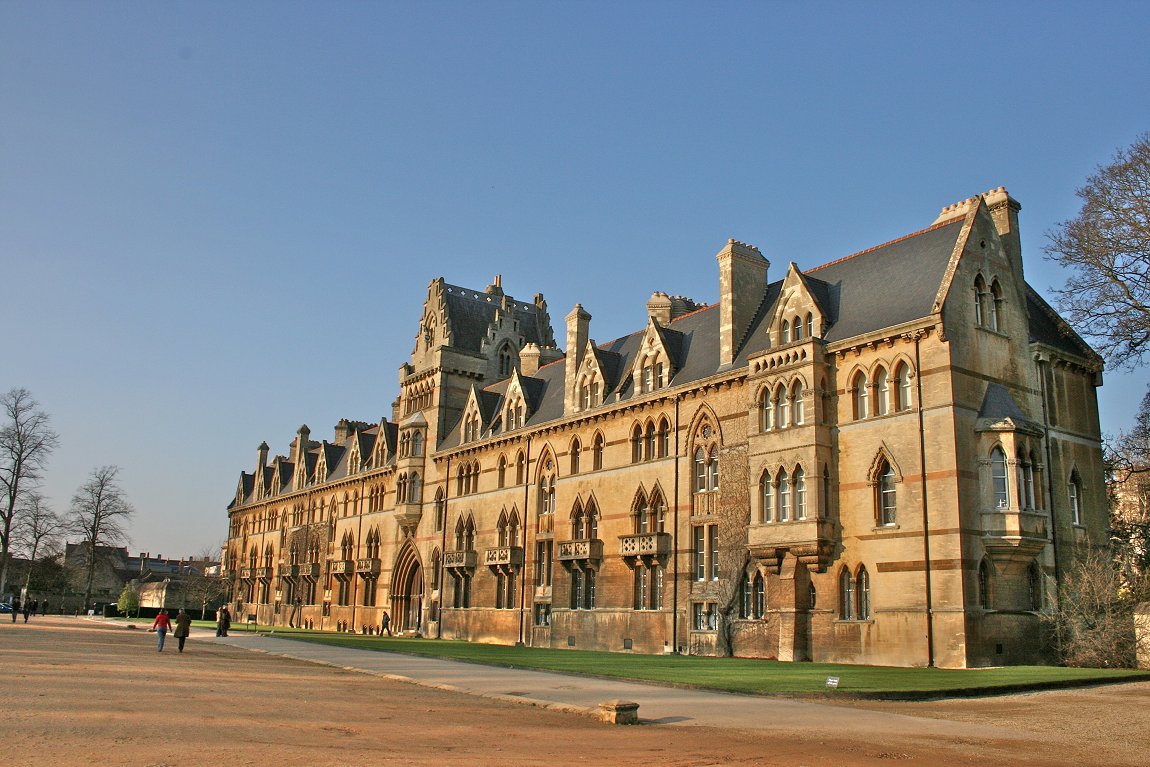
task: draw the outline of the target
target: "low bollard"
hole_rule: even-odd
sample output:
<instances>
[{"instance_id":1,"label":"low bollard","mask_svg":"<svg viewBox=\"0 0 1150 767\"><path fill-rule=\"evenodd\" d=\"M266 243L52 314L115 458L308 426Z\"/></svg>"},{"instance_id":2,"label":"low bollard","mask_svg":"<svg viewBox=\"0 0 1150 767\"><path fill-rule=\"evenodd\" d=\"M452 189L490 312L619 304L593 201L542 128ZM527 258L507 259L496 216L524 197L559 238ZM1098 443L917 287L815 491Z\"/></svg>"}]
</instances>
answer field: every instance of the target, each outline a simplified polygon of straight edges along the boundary
<instances>
[{"instance_id":1,"label":"low bollard","mask_svg":"<svg viewBox=\"0 0 1150 767\"><path fill-rule=\"evenodd\" d=\"M639 704L631 701L616 700L599 703L599 714L601 721L612 724L631 725L639 723L638 712Z\"/></svg>"}]
</instances>

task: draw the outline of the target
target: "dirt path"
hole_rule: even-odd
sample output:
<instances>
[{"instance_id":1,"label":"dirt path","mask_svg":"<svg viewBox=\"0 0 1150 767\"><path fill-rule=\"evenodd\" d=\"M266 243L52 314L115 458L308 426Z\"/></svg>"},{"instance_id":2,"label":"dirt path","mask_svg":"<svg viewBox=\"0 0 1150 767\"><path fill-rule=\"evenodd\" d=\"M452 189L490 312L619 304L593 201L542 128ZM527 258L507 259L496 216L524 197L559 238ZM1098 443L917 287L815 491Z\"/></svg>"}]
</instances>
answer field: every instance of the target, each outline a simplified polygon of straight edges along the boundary
<instances>
[{"instance_id":1,"label":"dirt path","mask_svg":"<svg viewBox=\"0 0 1150 767\"><path fill-rule=\"evenodd\" d=\"M26 625L0 624L0 671L7 683L0 687L0 764L33 767L83 764L158 767L219 764L324 767L328 765L523 765L544 763L696 765L875 765L891 763L940 766L994 762L998 765L1146 764L1150 743L1150 683L1002 698L924 703L856 703L856 707L1013 728L1023 739L996 741L972 737L948 740L878 732L865 741L838 737L815 721L800 731L748 731L672 726L611 727L583 717L449 693L190 639L187 653L155 652L152 634L76 619L36 618Z\"/></svg>"}]
</instances>

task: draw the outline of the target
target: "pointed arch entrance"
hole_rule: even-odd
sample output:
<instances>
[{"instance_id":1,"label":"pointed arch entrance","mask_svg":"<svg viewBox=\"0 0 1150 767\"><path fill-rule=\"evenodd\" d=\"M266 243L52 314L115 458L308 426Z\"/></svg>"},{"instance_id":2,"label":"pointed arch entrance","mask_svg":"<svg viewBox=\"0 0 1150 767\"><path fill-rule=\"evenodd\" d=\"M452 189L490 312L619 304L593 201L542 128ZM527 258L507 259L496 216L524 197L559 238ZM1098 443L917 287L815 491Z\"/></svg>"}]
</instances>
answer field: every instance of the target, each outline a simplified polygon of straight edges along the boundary
<instances>
[{"instance_id":1,"label":"pointed arch entrance","mask_svg":"<svg viewBox=\"0 0 1150 767\"><path fill-rule=\"evenodd\" d=\"M396 631L417 632L421 629L424 586L422 568L418 553L409 540L401 550L394 565L391 589L391 601L393 624Z\"/></svg>"}]
</instances>

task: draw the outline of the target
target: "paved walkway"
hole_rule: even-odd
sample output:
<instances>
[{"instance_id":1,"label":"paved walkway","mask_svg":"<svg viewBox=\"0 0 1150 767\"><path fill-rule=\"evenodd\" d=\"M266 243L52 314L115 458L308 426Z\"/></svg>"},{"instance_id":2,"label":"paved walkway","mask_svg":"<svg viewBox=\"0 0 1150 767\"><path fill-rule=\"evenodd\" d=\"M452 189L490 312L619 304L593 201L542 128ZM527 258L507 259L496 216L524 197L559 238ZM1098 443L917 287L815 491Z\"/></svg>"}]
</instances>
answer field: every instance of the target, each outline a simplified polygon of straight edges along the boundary
<instances>
[{"instance_id":1,"label":"paved walkway","mask_svg":"<svg viewBox=\"0 0 1150 767\"><path fill-rule=\"evenodd\" d=\"M317 663L438 689L580 713L594 713L602 700L623 699L640 703L639 716L645 723L778 731L822 729L841 737L899 733L927 738L975 738L1026 740L1034 736L1003 728L844 707L793 699L751 696L529 670L510 669L396 653L337 647L258 634L235 632L222 639L196 631L196 642L211 641L302 661Z\"/></svg>"}]
</instances>

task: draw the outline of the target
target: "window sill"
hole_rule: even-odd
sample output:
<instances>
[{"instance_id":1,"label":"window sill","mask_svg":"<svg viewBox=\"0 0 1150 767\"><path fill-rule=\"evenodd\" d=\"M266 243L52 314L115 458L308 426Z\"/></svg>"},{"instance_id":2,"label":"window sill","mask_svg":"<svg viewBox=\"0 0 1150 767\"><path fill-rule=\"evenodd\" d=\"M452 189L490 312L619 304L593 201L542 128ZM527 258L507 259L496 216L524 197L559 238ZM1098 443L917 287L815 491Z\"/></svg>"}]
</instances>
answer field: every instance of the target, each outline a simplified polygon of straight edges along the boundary
<instances>
[{"instance_id":1,"label":"window sill","mask_svg":"<svg viewBox=\"0 0 1150 767\"><path fill-rule=\"evenodd\" d=\"M872 532L878 533L883 532L896 531L900 529L900 526L896 523L891 523L893 524L878 525L872 528Z\"/></svg>"},{"instance_id":2,"label":"window sill","mask_svg":"<svg viewBox=\"0 0 1150 767\"><path fill-rule=\"evenodd\" d=\"M875 622L873 618L867 619L835 619L833 624L837 625L841 624L848 625L871 625Z\"/></svg>"}]
</instances>

